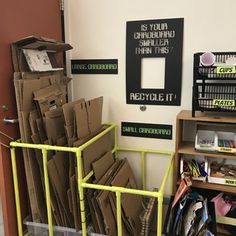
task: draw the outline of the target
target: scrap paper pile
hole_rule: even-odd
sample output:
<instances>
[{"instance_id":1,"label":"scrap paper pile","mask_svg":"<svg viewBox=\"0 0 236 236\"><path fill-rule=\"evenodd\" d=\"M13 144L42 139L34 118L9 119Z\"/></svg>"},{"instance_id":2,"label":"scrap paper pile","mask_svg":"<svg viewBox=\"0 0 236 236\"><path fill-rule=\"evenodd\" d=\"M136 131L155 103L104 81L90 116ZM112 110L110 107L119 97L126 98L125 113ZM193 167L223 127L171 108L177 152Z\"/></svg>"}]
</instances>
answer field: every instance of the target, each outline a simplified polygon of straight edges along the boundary
<instances>
[{"instance_id":1,"label":"scrap paper pile","mask_svg":"<svg viewBox=\"0 0 236 236\"><path fill-rule=\"evenodd\" d=\"M176 193L172 202L172 206L169 213L167 227L168 235L177 236L200 236L198 235L205 236L213 236L215 232L215 219L214 208L210 208L209 204L208 199L198 192L190 189L191 183L189 177L185 177L185 178L181 180L179 187Z\"/></svg>"},{"instance_id":2,"label":"scrap paper pile","mask_svg":"<svg viewBox=\"0 0 236 236\"><path fill-rule=\"evenodd\" d=\"M210 164L210 176L213 177L224 178L235 179L236 177L236 165L228 164L225 163L226 161L224 158L221 162L213 161Z\"/></svg>"}]
</instances>

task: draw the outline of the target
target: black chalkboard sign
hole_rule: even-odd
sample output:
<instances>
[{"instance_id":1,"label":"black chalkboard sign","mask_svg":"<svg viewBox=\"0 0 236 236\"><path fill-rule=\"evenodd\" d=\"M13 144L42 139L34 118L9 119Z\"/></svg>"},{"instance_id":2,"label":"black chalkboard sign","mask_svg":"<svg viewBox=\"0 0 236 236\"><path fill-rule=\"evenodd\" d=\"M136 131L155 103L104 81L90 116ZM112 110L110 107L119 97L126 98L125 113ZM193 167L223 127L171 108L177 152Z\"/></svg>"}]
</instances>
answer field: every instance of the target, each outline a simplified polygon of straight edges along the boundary
<instances>
[{"instance_id":1,"label":"black chalkboard sign","mask_svg":"<svg viewBox=\"0 0 236 236\"><path fill-rule=\"evenodd\" d=\"M183 29L184 18L177 18L175 19L145 20L146 21L133 21L127 22L126 43L126 100L127 104L140 104L163 105L180 105L181 101L181 91L182 69ZM141 88L141 64L142 58L165 58L165 69L164 88ZM152 69L158 69L157 67Z\"/></svg>"}]
</instances>

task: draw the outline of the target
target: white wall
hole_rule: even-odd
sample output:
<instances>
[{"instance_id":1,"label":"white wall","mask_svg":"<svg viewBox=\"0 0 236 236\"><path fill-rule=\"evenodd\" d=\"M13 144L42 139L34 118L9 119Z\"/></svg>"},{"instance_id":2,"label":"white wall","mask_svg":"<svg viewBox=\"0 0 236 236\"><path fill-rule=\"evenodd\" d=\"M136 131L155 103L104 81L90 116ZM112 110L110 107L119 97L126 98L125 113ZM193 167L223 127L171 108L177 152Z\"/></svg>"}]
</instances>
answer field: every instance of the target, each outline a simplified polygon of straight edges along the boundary
<instances>
[{"instance_id":1,"label":"white wall","mask_svg":"<svg viewBox=\"0 0 236 236\"><path fill-rule=\"evenodd\" d=\"M169 141L158 139L140 138L119 136L119 142L120 146L131 147L141 147L151 149L158 149L175 150L175 118L179 111L185 109L191 109L192 64L193 53L200 51L236 51L235 14L236 4L236 0L228 0L223 2L218 0L144 0L101 0L97 1L93 0L65 0L66 30L66 41L71 44L74 48L68 55L68 70L70 66L70 59L118 59L119 69L118 75L73 75L71 94L73 100L83 97L87 99L102 95L104 96L104 109L103 118L104 122L111 121L118 124L120 134L120 124L122 121L164 124L173 124L173 140ZM184 18L183 70L182 77L182 89L181 106L160 106L148 105L145 112L140 111L139 105L126 105L125 70L126 21L172 18L180 18ZM148 162L149 180L149 187L152 187L161 182L160 179L163 175L167 161L167 157L161 157L157 159L152 159Z\"/></svg>"}]
</instances>

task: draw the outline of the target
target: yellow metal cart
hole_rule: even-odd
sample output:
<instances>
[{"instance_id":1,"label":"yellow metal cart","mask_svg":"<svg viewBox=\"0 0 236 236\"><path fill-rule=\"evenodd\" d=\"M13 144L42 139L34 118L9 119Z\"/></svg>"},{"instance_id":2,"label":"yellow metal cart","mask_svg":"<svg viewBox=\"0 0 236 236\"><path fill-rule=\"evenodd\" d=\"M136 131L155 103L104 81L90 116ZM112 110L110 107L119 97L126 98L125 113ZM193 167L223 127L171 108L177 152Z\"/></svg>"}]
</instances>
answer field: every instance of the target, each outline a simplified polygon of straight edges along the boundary
<instances>
[{"instance_id":1,"label":"yellow metal cart","mask_svg":"<svg viewBox=\"0 0 236 236\"><path fill-rule=\"evenodd\" d=\"M85 236L87 235L86 231L87 229L85 212L84 193L85 188L104 190L115 192L116 196L117 226L117 230L118 236L122 235L121 201L121 195L124 193L134 194L157 198L157 236L161 236L162 232L162 215L164 191L169 176L172 176L174 152L168 151L151 150L131 148L119 148L117 145L117 128L115 124L108 124L103 131L79 147L67 147L36 144L22 143L18 141L10 142L14 185L16 208L18 228L19 236L23 236L21 212L18 181L17 174L16 155L15 148L25 148L38 149L42 151L44 178L48 224L49 236L53 236L53 229L52 214L50 200L50 190L47 163L48 160L47 153L52 150L57 151L70 152L75 153L77 162L78 176L78 189L80 201L82 228L82 235ZM82 153L86 148L112 130L114 134L114 146L112 152L117 156L118 152L132 152L139 153L141 157L142 190L121 187L100 185L88 183L86 182L93 176L93 171L83 177ZM146 190L146 155L150 153L156 155L168 155L169 160L161 186L159 190L155 192Z\"/></svg>"}]
</instances>

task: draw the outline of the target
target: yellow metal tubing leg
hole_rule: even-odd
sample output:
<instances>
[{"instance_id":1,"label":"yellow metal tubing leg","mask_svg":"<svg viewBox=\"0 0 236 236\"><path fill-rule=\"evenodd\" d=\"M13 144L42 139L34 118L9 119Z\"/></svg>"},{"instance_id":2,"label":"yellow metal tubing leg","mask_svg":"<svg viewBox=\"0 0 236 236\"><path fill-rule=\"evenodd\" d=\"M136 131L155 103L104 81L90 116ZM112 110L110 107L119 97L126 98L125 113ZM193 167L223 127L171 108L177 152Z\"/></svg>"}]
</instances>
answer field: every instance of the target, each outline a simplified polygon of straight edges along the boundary
<instances>
[{"instance_id":1,"label":"yellow metal tubing leg","mask_svg":"<svg viewBox=\"0 0 236 236\"><path fill-rule=\"evenodd\" d=\"M22 225L21 210L20 203L19 188L18 183L17 170L16 159L15 148L12 148L10 149L11 153L11 160L12 164L13 180L14 188L15 198L16 210L17 218L18 232L19 236L23 236Z\"/></svg>"},{"instance_id":2,"label":"yellow metal tubing leg","mask_svg":"<svg viewBox=\"0 0 236 236\"><path fill-rule=\"evenodd\" d=\"M86 217L85 212L84 195L84 190L82 184L83 182L83 178L82 174L83 172L82 167L81 152L79 149L76 153L77 165L77 169L78 187L80 203L81 220L82 228L82 236L86 236L87 235L86 230Z\"/></svg>"},{"instance_id":3,"label":"yellow metal tubing leg","mask_svg":"<svg viewBox=\"0 0 236 236\"><path fill-rule=\"evenodd\" d=\"M49 236L53 236L53 229L52 216L50 200L50 193L49 180L48 176L47 161L47 151L46 149L42 149L43 161L44 179L45 188L46 198L47 213L48 221L49 232Z\"/></svg>"},{"instance_id":4,"label":"yellow metal tubing leg","mask_svg":"<svg viewBox=\"0 0 236 236\"><path fill-rule=\"evenodd\" d=\"M141 172L142 176L142 189L145 190L146 190L146 165L145 152L141 152L141 170L142 174Z\"/></svg>"},{"instance_id":5,"label":"yellow metal tubing leg","mask_svg":"<svg viewBox=\"0 0 236 236\"><path fill-rule=\"evenodd\" d=\"M117 191L116 194L116 200L117 216L117 234L118 236L122 236L122 225L121 210L121 192Z\"/></svg>"},{"instance_id":6,"label":"yellow metal tubing leg","mask_svg":"<svg viewBox=\"0 0 236 236\"><path fill-rule=\"evenodd\" d=\"M162 216L163 200L163 195L161 195L163 194L159 195L157 199L158 203L157 205L158 209L157 208L158 213L157 218L157 236L161 236L162 234Z\"/></svg>"}]
</instances>

